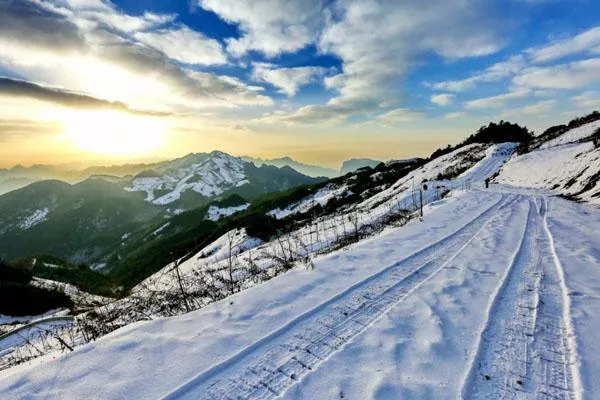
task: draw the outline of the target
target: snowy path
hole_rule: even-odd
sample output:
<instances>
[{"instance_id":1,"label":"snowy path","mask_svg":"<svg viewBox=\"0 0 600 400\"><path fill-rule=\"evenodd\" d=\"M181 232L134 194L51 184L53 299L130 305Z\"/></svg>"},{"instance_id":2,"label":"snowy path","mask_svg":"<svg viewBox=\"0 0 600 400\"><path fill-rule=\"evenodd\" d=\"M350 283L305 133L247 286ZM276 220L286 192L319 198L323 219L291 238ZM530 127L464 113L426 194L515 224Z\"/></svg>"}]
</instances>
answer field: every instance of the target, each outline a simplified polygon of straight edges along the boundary
<instances>
[{"instance_id":1,"label":"snowy path","mask_svg":"<svg viewBox=\"0 0 600 400\"><path fill-rule=\"evenodd\" d=\"M349 341L368 327L390 308L405 298L416 288L436 274L458 255L487 225L490 220L497 215L498 211L515 203L516 197L502 199L453 234L370 277L323 304L302 315L277 331L243 350L232 358L193 379L165 397L168 398L195 398L218 399L241 398L275 398L317 367L319 363L341 348Z\"/></svg>"},{"instance_id":2,"label":"snowy path","mask_svg":"<svg viewBox=\"0 0 600 400\"><path fill-rule=\"evenodd\" d=\"M560 264L557 260L551 235L546 227L547 201L539 197L539 205L531 199L525 235L489 312L489 320L481 339L478 353L463 391L463 397L476 399L485 398L494 399L530 397L534 398L563 399L579 398L579 382L578 373L574 366L574 347L571 340L572 334L563 275Z\"/></svg>"}]
</instances>

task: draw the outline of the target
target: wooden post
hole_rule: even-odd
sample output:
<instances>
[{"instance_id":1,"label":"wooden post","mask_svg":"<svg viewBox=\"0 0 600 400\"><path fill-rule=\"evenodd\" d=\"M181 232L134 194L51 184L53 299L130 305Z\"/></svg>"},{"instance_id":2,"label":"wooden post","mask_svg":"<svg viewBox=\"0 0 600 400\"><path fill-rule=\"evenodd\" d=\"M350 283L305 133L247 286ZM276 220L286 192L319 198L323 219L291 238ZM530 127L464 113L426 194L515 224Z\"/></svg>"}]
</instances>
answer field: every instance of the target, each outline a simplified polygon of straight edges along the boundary
<instances>
[{"instance_id":1,"label":"wooden post","mask_svg":"<svg viewBox=\"0 0 600 400\"><path fill-rule=\"evenodd\" d=\"M423 191L424 190L420 189L420 216L423 217Z\"/></svg>"}]
</instances>

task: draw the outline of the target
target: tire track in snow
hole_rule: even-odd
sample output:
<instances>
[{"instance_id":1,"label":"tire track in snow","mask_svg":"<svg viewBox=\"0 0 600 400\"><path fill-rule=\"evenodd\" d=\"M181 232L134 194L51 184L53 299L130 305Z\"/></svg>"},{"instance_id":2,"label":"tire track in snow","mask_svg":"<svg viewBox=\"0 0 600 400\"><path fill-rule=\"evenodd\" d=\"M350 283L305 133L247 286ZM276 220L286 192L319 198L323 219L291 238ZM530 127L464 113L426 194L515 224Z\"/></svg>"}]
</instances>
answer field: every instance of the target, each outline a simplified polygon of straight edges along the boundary
<instances>
[{"instance_id":1,"label":"tire track in snow","mask_svg":"<svg viewBox=\"0 0 600 400\"><path fill-rule=\"evenodd\" d=\"M548 225L548 207L546 198L542 198L541 211L543 222L544 237L542 243L546 250L544 254L546 260L544 264L550 266L542 281L542 301L540 301L538 325L534 342L539 358L535 358L534 367L535 375L545 377L547 382L554 382L544 388L542 394L548 398L563 398L580 399L582 395L582 387L577 362L576 342L570 314L570 301L563 268L555 248L554 239ZM561 389L568 389L567 396L561 396L565 391ZM551 337L549 341L545 336Z\"/></svg>"},{"instance_id":2,"label":"tire track in snow","mask_svg":"<svg viewBox=\"0 0 600 400\"><path fill-rule=\"evenodd\" d=\"M565 301L564 280L559 273L559 265L555 262L551 239L544 231L547 211L546 202L542 197L538 206L536 199L529 199L529 211L523 238L493 301L486 326L481 336L478 351L462 390L463 398L475 398L505 399L519 398L578 399L578 387L577 374L573 372L573 351L570 342L572 336L567 327L568 305Z\"/></svg>"},{"instance_id":3,"label":"tire track in snow","mask_svg":"<svg viewBox=\"0 0 600 400\"><path fill-rule=\"evenodd\" d=\"M271 399L279 396L373 323L391 307L404 299L415 289L441 270L461 252L487 225L496 216L498 211L511 206L519 198L502 196L500 200L450 235L354 285L345 291L304 314L220 364L201 374L166 396L166 398L223 399L238 398Z\"/></svg>"}]
</instances>

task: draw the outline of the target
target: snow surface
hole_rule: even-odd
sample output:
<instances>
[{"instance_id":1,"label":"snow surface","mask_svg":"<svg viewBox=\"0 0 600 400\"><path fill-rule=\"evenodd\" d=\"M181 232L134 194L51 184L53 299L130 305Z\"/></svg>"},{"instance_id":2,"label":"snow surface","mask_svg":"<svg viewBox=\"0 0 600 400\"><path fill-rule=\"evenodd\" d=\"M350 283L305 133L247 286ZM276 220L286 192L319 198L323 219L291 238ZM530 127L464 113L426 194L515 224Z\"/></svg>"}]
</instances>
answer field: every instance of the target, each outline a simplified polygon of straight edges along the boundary
<instances>
[{"instance_id":1,"label":"snow surface","mask_svg":"<svg viewBox=\"0 0 600 400\"><path fill-rule=\"evenodd\" d=\"M30 215L23 219L19 224L19 228L25 230L29 229L38 224L46 220L49 210L48 208L44 208L35 211Z\"/></svg>"},{"instance_id":2,"label":"snow surface","mask_svg":"<svg viewBox=\"0 0 600 400\"><path fill-rule=\"evenodd\" d=\"M61 315L66 311L62 309L54 309L56 310L51 310L42 314L30 316L14 316L4 315L0 314L0 325L22 325L30 322L35 320L47 317Z\"/></svg>"},{"instance_id":3,"label":"snow surface","mask_svg":"<svg viewBox=\"0 0 600 400\"><path fill-rule=\"evenodd\" d=\"M170 222L168 222L162 225L151 233L153 234L151 235L156 236L160 234L160 233L170 225Z\"/></svg>"},{"instance_id":4,"label":"snow surface","mask_svg":"<svg viewBox=\"0 0 600 400\"><path fill-rule=\"evenodd\" d=\"M328 184L312 195L308 196L300 201L289 206L283 209L276 209L269 212L268 214L278 219L282 219L294 214L306 212L318 204L319 205L324 206L332 199L341 196L346 193L348 189L347 185L342 185Z\"/></svg>"},{"instance_id":5,"label":"snow surface","mask_svg":"<svg viewBox=\"0 0 600 400\"><path fill-rule=\"evenodd\" d=\"M29 284L33 286L62 292L69 296L75 305L80 308L84 308L108 302L110 299L106 297L95 295L82 291L75 286L67 283L50 280L36 277L34 277Z\"/></svg>"},{"instance_id":6,"label":"snow surface","mask_svg":"<svg viewBox=\"0 0 600 400\"><path fill-rule=\"evenodd\" d=\"M600 126L600 120L598 120L581 126L570 130L566 132L558 137L551 140L545 143L540 146L541 149L546 149L557 146L580 141L589 138Z\"/></svg>"},{"instance_id":7,"label":"snow surface","mask_svg":"<svg viewBox=\"0 0 600 400\"><path fill-rule=\"evenodd\" d=\"M250 203L246 203L241 205L229 207L222 208L217 206L210 206L207 212L207 216L206 218L212 221L218 221L220 218L230 216L236 213L246 210L250 205Z\"/></svg>"},{"instance_id":8,"label":"snow surface","mask_svg":"<svg viewBox=\"0 0 600 400\"><path fill-rule=\"evenodd\" d=\"M231 257L235 257L250 249L254 249L262 244L262 240L248 236L245 229L235 229L226 233L189 259L179 264L179 271L182 276L187 276L193 274L194 272L225 261ZM172 273L176 263L170 263L159 271L136 286L133 290L134 293L151 290L165 290L173 287L178 284ZM127 298L123 301L127 302Z\"/></svg>"}]
</instances>

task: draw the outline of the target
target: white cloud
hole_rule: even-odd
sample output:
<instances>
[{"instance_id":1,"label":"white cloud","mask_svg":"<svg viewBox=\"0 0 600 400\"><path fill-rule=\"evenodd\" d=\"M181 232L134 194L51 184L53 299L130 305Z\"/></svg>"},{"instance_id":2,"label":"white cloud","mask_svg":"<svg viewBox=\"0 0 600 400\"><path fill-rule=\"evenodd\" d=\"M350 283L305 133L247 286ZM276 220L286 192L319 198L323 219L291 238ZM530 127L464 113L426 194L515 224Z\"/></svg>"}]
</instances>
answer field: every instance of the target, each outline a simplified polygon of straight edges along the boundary
<instances>
[{"instance_id":1,"label":"white cloud","mask_svg":"<svg viewBox=\"0 0 600 400\"><path fill-rule=\"evenodd\" d=\"M400 2L392 0L377 2L368 2L356 0L339 4L338 13L344 17L329 22L318 43L323 52L337 54L343 61L343 73L325 80L326 85L340 93L328 103L333 106L356 108L369 108L374 111L381 108L391 108L398 105L401 80L415 65L417 58L426 53L436 53L447 59L478 56L496 51L502 46L503 39L496 35L498 30L489 20L483 1L462 1L450 3L446 1L432 1L426 7L414 2Z\"/></svg>"},{"instance_id":2,"label":"white cloud","mask_svg":"<svg viewBox=\"0 0 600 400\"><path fill-rule=\"evenodd\" d=\"M430 100L431 102L440 106L447 106L453 103L454 99L455 99L455 95L451 94L438 94L430 96Z\"/></svg>"},{"instance_id":3,"label":"white cloud","mask_svg":"<svg viewBox=\"0 0 600 400\"><path fill-rule=\"evenodd\" d=\"M522 99L528 97L532 95L532 91L528 89L516 89L506 93L489 97L481 98L465 102L465 108L470 109L475 109L498 108L503 107L506 103L512 100L517 99Z\"/></svg>"},{"instance_id":4,"label":"white cloud","mask_svg":"<svg viewBox=\"0 0 600 400\"><path fill-rule=\"evenodd\" d=\"M52 1L32 0L32 2L49 11L55 12L68 18L83 29L89 29L101 27L107 27L121 32L128 33L155 28L175 20L176 14L158 14L145 11L142 15L136 16L129 15L121 12L110 1L98 0L70 0Z\"/></svg>"},{"instance_id":5,"label":"white cloud","mask_svg":"<svg viewBox=\"0 0 600 400\"><path fill-rule=\"evenodd\" d=\"M316 40L316 36L324 22L324 17L322 13L323 6L320 0L269 0L265 1L245 0L197 0L199 5L206 10L213 11L226 21L238 24L243 34L239 39L228 39L228 50L234 55L242 55L251 50L259 51L271 57L286 52L293 52L302 48Z\"/></svg>"},{"instance_id":6,"label":"white cloud","mask_svg":"<svg viewBox=\"0 0 600 400\"><path fill-rule=\"evenodd\" d=\"M405 108L399 108L390 111L384 114L378 116L377 119L381 121L390 123L401 122L408 122L417 120L421 119L424 115L422 112Z\"/></svg>"},{"instance_id":7,"label":"white cloud","mask_svg":"<svg viewBox=\"0 0 600 400\"><path fill-rule=\"evenodd\" d=\"M528 116L539 116L544 115L556 107L558 101L554 100L547 100L525 106L523 107L505 110L501 115L503 117Z\"/></svg>"},{"instance_id":8,"label":"white cloud","mask_svg":"<svg viewBox=\"0 0 600 400\"><path fill-rule=\"evenodd\" d=\"M217 40L208 38L202 34L183 25L176 28L163 29L159 30L142 32L135 32L134 37L138 40L162 52L171 58L184 63L207 65L223 64L227 62L227 57L223 50L221 45Z\"/></svg>"},{"instance_id":9,"label":"white cloud","mask_svg":"<svg viewBox=\"0 0 600 400\"><path fill-rule=\"evenodd\" d=\"M583 109L595 110L600 109L600 92L596 91L586 91L577 96L572 97L571 100L576 107Z\"/></svg>"},{"instance_id":10,"label":"white cloud","mask_svg":"<svg viewBox=\"0 0 600 400\"><path fill-rule=\"evenodd\" d=\"M462 80L453 80L430 83L426 82L425 85L433 89L457 92L463 91L474 88L477 84L487 82L496 82L516 74L526 66L525 58L521 55L515 55L505 61L494 64L482 71Z\"/></svg>"},{"instance_id":11,"label":"white cloud","mask_svg":"<svg viewBox=\"0 0 600 400\"><path fill-rule=\"evenodd\" d=\"M543 101L530 105L526 106L520 109L521 113L528 115L533 115L537 114L544 113L554 108L557 104L557 100L547 100Z\"/></svg>"},{"instance_id":12,"label":"white cloud","mask_svg":"<svg viewBox=\"0 0 600 400\"><path fill-rule=\"evenodd\" d=\"M132 27L121 28L100 26L98 13L118 14L124 17L115 19L128 20L128 16L115 9L111 3L95 1L61 2L59 8L54 2L30 2L10 3L0 9L0 66L28 80L83 93L102 99L122 102L133 108L140 109L187 112L210 107L233 107L241 105L271 105L273 100L261 92L262 88L249 85L233 78L212 73L194 74L182 68L170 59L185 58L191 61L192 54L180 52L184 47L159 50L135 40L135 33L122 33ZM147 15L139 17L147 22L135 25L144 27L160 25L171 17ZM213 52L209 57L216 57L211 61L206 58L202 62L217 62L219 55ZM183 34L190 34L192 38L199 39L189 30ZM181 33L183 28L176 31Z\"/></svg>"},{"instance_id":13,"label":"white cloud","mask_svg":"<svg viewBox=\"0 0 600 400\"><path fill-rule=\"evenodd\" d=\"M327 71L327 68L310 66L287 68L277 68L277 65L266 63L253 63L254 68L252 76L255 80L269 83L278 88L280 92L285 94L289 97L293 97L297 92L299 88L315 82L324 76Z\"/></svg>"},{"instance_id":14,"label":"white cloud","mask_svg":"<svg viewBox=\"0 0 600 400\"><path fill-rule=\"evenodd\" d=\"M399 106L402 79L424 54L434 53L450 60L468 57L476 57L493 53L503 46L505 39L500 33L505 26L499 22L486 1L482 0L432 0L426 8L416 2L390 0L374 1L355 0L327 2L323 0L197 0L201 7L214 12L227 21L238 25L242 33L241 38L228 40L228 51L240 56L251 50L259 51L270 57L286 52L293 52L309 44L316 44L321 53L337 55L342 62L341 73L324 79L325 86L338 93L324 106L347 112L377 112ZM304 114L314 112L319 116L322 112L321 108L303 109ZM279 86L289 94L294 92L293 85L286 88Z\"/></svg>"},{"instance_id":15,"label":"white cloud","mask_svg":"<svg viewBox=\"0 0 600 400\"><path fill-rule=\"evenodd\" d=\"M346 112L342 110L320 105L307 105L299 108L291 112L279 111L255 120L252 122L271 124L298 125L332 124L340 123L344 121L349 117L350 113Z\"/></svg>"},{"instance_id":16,"label":"white cloud","mask_svg":"<svg viewBox=\"0 0 600 400\"><path fill-rule=\"evenodd\" d=\"M525 69L518 75L513 78L513 83L517 85L535 88L550 89L572 89L582 87L600 79L600 58L595 58L558 65L546 67L533 67Z\"/></svg>"},{"instance_id":17,"label":"white cloud","mask_svg":"<svg viewBox=\"0 0 600 400\"><path fill-rule=\"evenodd\" d=\"M571 38L560 40L548 45L541 47L529 49L525 52L531 56L533 62L540 63L556 60L573 54L590 53L597 53L600 48L600 26L597 26Z\"/></svg>"},{"instance_id":18,"label":"white cloud","mask_svg":"<svg viewBox=\"0 0 600 400\"><path fill-rule=\"evenodd\" d=\"M469 116L470 115L466 112L462 112L461 111L457 112L454 112L448 113L444 115L444 118L449 119L456 119L465 118Z\"/></svg>"},{"instance_id":19,"label":"white cloud","mask_svg":"<svg viewBox=\"0 0 600 400\"><path fill-rule=\"evenodd\" d=\"M216 100L220 101L222 106L254 105L269 106L274 104L273 100L268 96L261 94L265 89L262 87L249 85L237 78L229 76L219 76L212 73L195 71L186 71L188 76L195 81L197 85L191 89L190 97L193 97L197 90L207 93ZM187 100L184 99L182 106ZM202 103L198 104L201 108Z\"/></svg>"}]
</instances>

